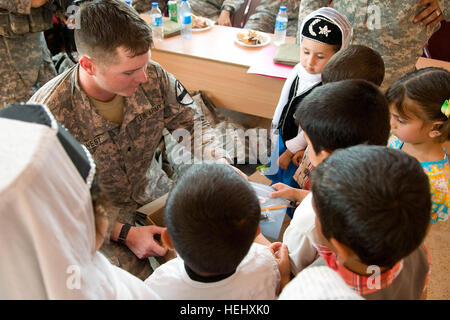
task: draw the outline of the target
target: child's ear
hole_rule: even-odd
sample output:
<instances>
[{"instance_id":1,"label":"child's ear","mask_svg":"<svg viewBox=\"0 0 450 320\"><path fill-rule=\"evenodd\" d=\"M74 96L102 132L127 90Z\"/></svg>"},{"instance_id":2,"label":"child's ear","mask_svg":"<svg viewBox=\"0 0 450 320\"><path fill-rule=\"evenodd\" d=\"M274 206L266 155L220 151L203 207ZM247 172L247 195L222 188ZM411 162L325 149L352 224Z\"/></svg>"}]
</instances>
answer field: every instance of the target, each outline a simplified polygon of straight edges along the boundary
<instances>
[{"instance_id":1,"label":"child's ear","mask_svg":"<svg viewBox=\"0 0 450 320\"><path fill-rule=\"evenodd\" d=\"M317 155L318 160L319 158L320 163L324 161L324 160L332 153L326 150L321 150Z\"/></svg>"},{"instance_id":2,"label":"child's ear","mask_svg":"<svg viewBox=\"0 0 450 320\"><path fill-rule=\"evenodd\" d=\"M331 243L335 250L335 254L336 254L338 260L344 265L345 263L349 258L351 256L354 254L352 250L343 244L338 241L334 238L332 238L328 241Z\"/></svg>"},{"instance_id":3,"label":"child's ear","mask_svg":"<svg viewBox=\"0 0 450 320\"><path fill-rule=\"evenodd\" d=\"M441 134L440 129L444 122L442 121L436 121L435 123L434 121L430 132L429 133L429 137L432 138L436 138L442 135L442 132Z\"/></svg>"},{"instance_id":4,"label":"child's ear","mask_svg":"<svg viewBox=\"0 0 450 320\"><path fill-rule=\"evenodd\" d=\"M171 238L168 232L167 228L164 228L161 234L161 239L164 245L168 247L170 249L174 249L173 243Z\"/></svg>"},{"instance_id":5,"label":"child's ear","mask_svg":"<svg viewBox=\"0 0 450 320\"><path fill-rule=\"evenodd\" d=\"M261 233L261 229L259 223L257 229L255 236L256 237Z\"/></svg>"}]
</instances>

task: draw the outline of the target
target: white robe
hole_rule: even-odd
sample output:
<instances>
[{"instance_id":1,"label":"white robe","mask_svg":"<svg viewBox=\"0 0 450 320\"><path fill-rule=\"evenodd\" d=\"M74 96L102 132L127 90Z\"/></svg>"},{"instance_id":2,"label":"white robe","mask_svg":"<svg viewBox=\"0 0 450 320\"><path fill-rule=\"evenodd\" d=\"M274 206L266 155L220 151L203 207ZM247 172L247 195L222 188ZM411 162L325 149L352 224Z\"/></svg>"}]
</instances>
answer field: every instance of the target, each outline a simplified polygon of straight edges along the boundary
<instances>
[{"instance_id":1,"label":"white robe","mask_svg":"<svg viewBox=\"0 0 450 320\"><path fill-rule=\"evenodd\" d=\"M112 265L101 253L95 251L95 224L89 187L83 180L60 143L56 135L56 130L44 125L0 118L0 251L2 255L0 262L0 299L155 299L160 298L139 279L125 271Z\"/></svg>"}]
</instances>

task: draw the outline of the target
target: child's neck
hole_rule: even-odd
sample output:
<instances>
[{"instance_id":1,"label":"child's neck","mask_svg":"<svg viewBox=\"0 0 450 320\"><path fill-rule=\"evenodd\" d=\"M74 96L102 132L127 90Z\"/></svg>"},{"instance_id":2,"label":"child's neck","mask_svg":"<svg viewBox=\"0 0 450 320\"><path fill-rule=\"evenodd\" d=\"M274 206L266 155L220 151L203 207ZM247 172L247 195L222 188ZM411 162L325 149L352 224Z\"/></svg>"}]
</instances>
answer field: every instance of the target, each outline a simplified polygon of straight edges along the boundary
<instances>
[{"instance_id":1,"label":"child's neck","mask_svg":"<svg viewBox=\"0 0 450 320\"><path fill-rule=\"evenodd\" d=\"M415 143L407 143L405 142L402 148L402 152L403 151L410 155L414 157L420 162L426 162L443 160L445 156L445 152L443 147L441 143L433 142L419 143L413 144Z\"/></svg>"},{"instance_id":2,"label":"child's neck","mask_svg":"<svg viewBox=\"0 0 450 320\"><path fill-rule=\"evenodd\" d=\"M372 276L374 273L372 269L367 265L362 263L362 262L351 259L351 260L346 261L344 264L345 268L346 268L354 273L364 276ZM386 267L380 267L380 272L382 273L388 270Z\"/></svg>"}]
</instances>

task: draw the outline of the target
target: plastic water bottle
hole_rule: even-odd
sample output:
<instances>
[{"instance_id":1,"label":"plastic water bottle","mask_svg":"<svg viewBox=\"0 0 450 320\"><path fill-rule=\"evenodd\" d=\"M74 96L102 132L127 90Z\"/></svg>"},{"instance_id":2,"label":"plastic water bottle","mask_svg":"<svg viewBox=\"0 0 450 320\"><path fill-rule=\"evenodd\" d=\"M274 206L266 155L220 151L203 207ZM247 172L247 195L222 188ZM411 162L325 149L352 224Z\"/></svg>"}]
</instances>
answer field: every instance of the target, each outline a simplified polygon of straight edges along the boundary
<instances>
[{"instance_id":1,"label":"plastic water bottle","mask_svg":"<svg viewBox=\"0 0 450 320\"><path fill-rule=\"evenodd\" d=\"M159 8L158 7L158 2L152 2L152 8L150 12L151 22L152 31L152 35L153 41L161 41L164 39L164 35L162 19L162 14Z\"/></svg>"},{"instance_id":2,"label":"plastic water bottle","mask_svg":"<svg viewBox=\"0 0 450 320\"><path fill-rule=\"evenodd\" d=\"M275 32L274 41L275 45L279 45L284 43L285 42L288 19L288 17L286 11L286 6L280 6L280 8L278 14L276 18L275 28Z\"/></svg>"},{"instance_id":3,"label":"plastic water bottle","mask_svg":"<svg viewBox=\"0 0 450 320\"><path fill-rule=\"evenodd\" d=\"M188 1L186 0L182 0L180 7L180 11L181 35L182 39L183 39L187 40L192 38L192 13L190 5Z\"/></svg>"}]
</instances>

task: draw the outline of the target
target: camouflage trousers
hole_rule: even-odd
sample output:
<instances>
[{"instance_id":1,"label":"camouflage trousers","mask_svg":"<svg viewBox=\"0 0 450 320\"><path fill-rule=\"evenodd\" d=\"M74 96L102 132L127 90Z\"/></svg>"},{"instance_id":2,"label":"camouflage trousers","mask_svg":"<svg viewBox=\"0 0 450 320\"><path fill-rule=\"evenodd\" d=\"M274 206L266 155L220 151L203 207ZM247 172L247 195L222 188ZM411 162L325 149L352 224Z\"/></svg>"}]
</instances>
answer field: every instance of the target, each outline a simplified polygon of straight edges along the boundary
<instances>
[{"instance_id":1,"label":"camouflage trousers","mask_svg":"<svg viewBox=\"0 0 450 320\"><path fill-rule=\"evenodd\" d=\"M26 42L27 39L7 39L1 36L0 37L0 108L12 103L25 102L44 84L57 75L52 62L50 53L43 39L43 33L41 33L40 38L38 42Z\"/></svg>"}]
</instances>

